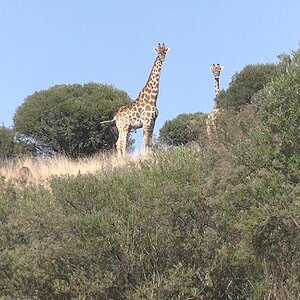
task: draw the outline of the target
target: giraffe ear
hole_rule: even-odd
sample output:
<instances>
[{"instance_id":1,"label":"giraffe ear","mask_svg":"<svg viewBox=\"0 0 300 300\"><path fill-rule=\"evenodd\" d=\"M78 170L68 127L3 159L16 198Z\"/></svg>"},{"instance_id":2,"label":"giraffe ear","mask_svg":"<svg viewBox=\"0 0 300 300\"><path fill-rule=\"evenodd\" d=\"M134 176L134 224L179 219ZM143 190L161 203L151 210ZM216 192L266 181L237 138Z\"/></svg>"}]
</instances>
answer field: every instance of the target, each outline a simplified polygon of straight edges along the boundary
<instances>
[{"instance_id":1,"label":"giraffe ear","mask_svg":"<svg viewBox=\"0 0 300 300\"><path fill-rule=\"evenodd\" d=\"M169 52L170 48L168 46L166 49L166 53Z\"/></svg>"},{"instance_id":2,"label":"giraffe ear","mask_svg":"<svg viewBox=\"0 0 300 300\"><path fill-rule=\"evenodd\" d=\"M157 53L159 53L157 49L155 48L152 49Z\"/></svg>"}]
</instances>

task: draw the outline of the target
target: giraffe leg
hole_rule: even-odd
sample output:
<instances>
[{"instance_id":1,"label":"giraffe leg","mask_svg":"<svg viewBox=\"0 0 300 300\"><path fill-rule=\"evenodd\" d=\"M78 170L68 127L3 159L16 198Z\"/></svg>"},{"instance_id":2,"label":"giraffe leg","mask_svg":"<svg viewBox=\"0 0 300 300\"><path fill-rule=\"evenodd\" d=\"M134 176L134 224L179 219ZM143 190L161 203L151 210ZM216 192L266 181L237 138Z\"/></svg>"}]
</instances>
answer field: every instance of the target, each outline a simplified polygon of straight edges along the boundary
<instances>
[{"instance_id":1,"label":"giraffe leg","mask_svg":"<svg viewBox=\"0 0 300 300\"><path fill-rule=\"evenodd\" d=\"M125 135L124 140L122 151L123 158L124 157L126 157L127 153L127 146L128 140L129 130L127 130Z\"/></svg>"},{"instance_id":2,"label":"giraffe leg","mask_svg":"<svg viewBox=\"0 0 300 300\"><path fill-rule=\"evenodd\" d=\"M151 146L152 138L155 122L155 120L153 120L150 125L147 125L143 126L143 154L145 155L149 155L151 152Z\"/></svg>"},{"instance_id":3,"label":"giraffe leg","mask_svg":"<svg viewBox=\"0 0 300 300\"><path fill-rule=\"evenodd\" d=\"M128 136L128 130L120 130L118 140L116 144L117 152L117 156L119 157L123 156L124 158L126 155L126 148Z\"/></svg>"},{"instance_id":4,"label":"giraffe leg","mask_svg":"<svg viewBox=\"0 0 300 300\"><path fill-rule=\"evenodd\" d=\"M119 138L116 144L117 153L117 157L121 157L121 143Z\"/></svg>"},{"instance_id":5,"label":"giraffe leg","mask_svg":"<svg viewBox=\"0 0 300 300\"><path fill-rule=\"evenodd\" d=\"M143 128L143 153L141 154L146 155L147 155L149 151L149 132L148 130L150 129L146 128Z\"/></svg>"},{"instance_id":6,"label":"giraffe leg","mask_svg":"<svg viewBox=\"0 0 300 300\"><path fill-rule=\"evenodd\" d=\"M148 134L144 132L143 139L143 153L141 154L145 155L145 156L149 154L149 138Z\"/></svg>"}]
</instances>

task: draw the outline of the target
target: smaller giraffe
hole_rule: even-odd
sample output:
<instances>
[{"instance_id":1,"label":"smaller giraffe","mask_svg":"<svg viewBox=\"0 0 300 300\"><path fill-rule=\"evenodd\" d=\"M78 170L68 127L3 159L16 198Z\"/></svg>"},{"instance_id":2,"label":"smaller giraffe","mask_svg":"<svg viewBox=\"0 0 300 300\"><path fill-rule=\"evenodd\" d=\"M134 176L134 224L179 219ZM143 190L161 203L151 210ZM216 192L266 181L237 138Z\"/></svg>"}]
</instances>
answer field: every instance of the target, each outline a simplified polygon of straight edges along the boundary
<instances>
[{"instance_id":1,"label":"smaller giraffe","mask_svg":"<svg viewBox=\"0 0 300 300\"><path fill-rule=\"evenodd\" d=\"M208 116L206 122L206 127L208 136L211 137L214 132L216 132L217 126L216 121L218 117L222 111L222 108L218 107L217 103L215 102L213 109L211 112ZM222 72L223 67L218 63L217 65L213 64L212 67L208 68L212 71L214 78L214 88L215 98L216 100L219 95L220 91L220 81L219 81L221 70Z\"/></svg>"},{"instance_id":2,"label":"smaller giraffe","mask_svg":"<svg viewBox=\"0 0 300 300\"><path fill-rule=\"evenodd\" d=\"M154 49L157 55L145 86L140 92L136 100L120 108L112 120L100 122L100 124L112 122L116 122L116 126L118 130L119 136L116 145L118 156L126 156L126 149L129 131L143 128L143 154L149 154L150 150L152 136L156 119L159 113L156 104L159 91L159 82L162 64L164 62L166 54L170 49L163 44L158 43L158 47Z\"/></svg>"}]
</instances>

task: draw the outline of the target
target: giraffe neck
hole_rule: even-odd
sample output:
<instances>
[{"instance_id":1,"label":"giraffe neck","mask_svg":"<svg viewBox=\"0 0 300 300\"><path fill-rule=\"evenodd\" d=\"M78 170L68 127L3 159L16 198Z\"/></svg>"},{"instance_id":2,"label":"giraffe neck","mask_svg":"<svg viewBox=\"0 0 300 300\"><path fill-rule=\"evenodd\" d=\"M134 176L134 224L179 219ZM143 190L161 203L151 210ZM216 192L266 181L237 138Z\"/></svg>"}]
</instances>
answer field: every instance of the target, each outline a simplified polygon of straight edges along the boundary
<instances>
[{"instance_id":1,"label":"giraffe neck","mask_svg":"<svg viewBox=\"0 0 300 300\"><path fill-rule=\"evenodd\" d=\"M139 95L137 100L145 100L152 105L156 105L156 102L159 91L159 83L162 64L162 62L159 58L158 55L155 60L152 68L145 86L141 91Z\"/></svg>"},{"instance_id":2,"label":"giraffe neck","mask_svg":"<svg viewBox=\"0 0 300 300\"><path fill-rule=\"evenodd\" d=\"M215 97L217 97L219 95L220 91L219 81L219 77L215 77L214 80L215 83L214 86Z\"/></svg>"}]
</instances>

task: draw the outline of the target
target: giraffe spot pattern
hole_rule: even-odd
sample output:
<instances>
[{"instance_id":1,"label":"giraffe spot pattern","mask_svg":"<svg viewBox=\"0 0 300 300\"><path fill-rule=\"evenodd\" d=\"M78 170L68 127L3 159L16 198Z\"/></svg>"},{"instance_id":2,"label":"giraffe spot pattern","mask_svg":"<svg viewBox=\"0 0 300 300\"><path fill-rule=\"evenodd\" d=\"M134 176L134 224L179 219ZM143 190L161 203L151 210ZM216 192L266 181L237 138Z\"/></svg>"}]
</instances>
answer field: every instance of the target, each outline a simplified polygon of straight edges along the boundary
<instances>
[{"instance_id":1,"label":"giraffe spot pattern","mask_svg":"<svg viewBox=\"0 0 300 300\"><path fill-rule=\"evenodd\" d=\"M144 151L149 149L156 119L158 114L158 110L156 106L156 99L157 101L160 74L162 63L164 60L165 56L169 49L163 44L158 44L158 48L156 49L157 55L153 65L148 79L144 87L140 92L137 99L133 102L120 108L115 117L116 124L119 134L118 140L116 145L119 156L121 154L125 155L127 139L130 129L144 128L143 141Z\"/></svg>"}]
</instances>

